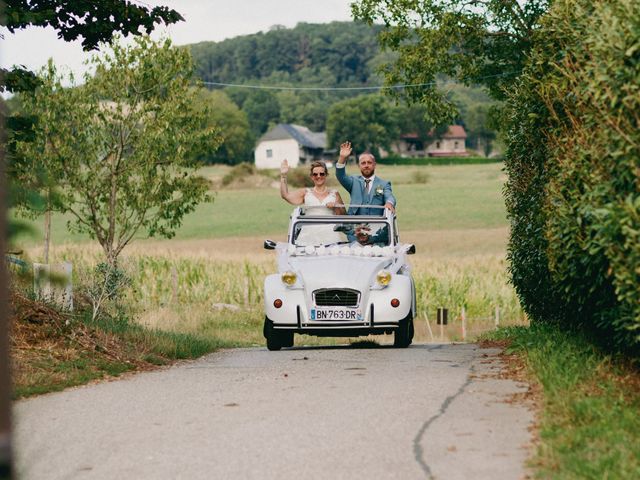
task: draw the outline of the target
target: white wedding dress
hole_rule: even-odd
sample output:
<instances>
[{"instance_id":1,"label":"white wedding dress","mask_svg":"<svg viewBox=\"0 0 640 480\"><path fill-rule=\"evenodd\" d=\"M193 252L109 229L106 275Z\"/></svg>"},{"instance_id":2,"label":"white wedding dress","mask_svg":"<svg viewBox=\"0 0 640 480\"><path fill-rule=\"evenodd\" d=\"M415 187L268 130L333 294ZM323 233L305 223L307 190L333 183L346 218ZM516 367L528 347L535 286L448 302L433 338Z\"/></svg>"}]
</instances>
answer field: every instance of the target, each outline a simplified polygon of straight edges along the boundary
<instances>
[{"instance_id":1,"label":"white wedding dress","mask_svg":"<svg viewBox=\"0 0 640 480\"><path fill-rule=\"evenodd\" d=\"M333 231L333 225L304 225L296 240L296 244L304 246L309 245L325 245L334 243L347 241L347 237L343 233ZM334 215L333 209L326 207L327 203L336 202L337 190L330 190L328 195L321 200L316 197L310 188L307 187L304 198L304 209L305 215L322 216Z\"/></svg>"}]
</instances>

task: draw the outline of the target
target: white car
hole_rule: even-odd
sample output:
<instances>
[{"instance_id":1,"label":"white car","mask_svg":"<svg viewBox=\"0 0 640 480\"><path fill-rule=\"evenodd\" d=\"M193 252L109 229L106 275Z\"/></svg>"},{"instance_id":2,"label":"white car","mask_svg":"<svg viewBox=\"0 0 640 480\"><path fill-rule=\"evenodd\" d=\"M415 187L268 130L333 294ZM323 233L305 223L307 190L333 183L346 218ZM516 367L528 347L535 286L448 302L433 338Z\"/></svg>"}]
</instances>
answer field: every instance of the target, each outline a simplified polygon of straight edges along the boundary
<instances>
[{"instance_id":1,"label":"white car","mask_svg":"<svg viewBox=\"0 0 640 480\"><path fill-rule=\"evenodd\" d=\"M395 214L385 209L384 216L326 215L305 215L304 207L297 207L291 216L287 243L277 243L266 239L264 248L277 250L278 258L278 273L267 276L264 285L264 300L265 314L264 333L269 351L293 346L295 333L322 336L363 336L373 334L394 334L394 346L404 348L411 344L414 332L413 321L416 310L414 284L405 255L415 253L415 245L399 243Z\"/></svg>"}]
</instances>

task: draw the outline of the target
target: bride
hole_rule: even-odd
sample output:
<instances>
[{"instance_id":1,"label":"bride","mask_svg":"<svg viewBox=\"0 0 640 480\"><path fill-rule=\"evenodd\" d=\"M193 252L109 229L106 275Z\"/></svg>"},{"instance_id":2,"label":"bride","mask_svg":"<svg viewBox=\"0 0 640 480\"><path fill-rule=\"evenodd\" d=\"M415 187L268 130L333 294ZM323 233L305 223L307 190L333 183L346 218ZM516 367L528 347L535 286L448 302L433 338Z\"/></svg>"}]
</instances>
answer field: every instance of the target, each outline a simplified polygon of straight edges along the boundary
<instances>
[{"instance_id":1,"label":"bride","mask_svg":"<svg viewBox=\"0 0 640 480\"><path fill-rule=\"evenodd\" d=\"M288 192L287 177L289 166L286 159L281 163L280 188L281 197L292 205L304 205L305 215L342 215L346 213L342 199L337 190L328 188L326 184L328 174L328 170L325 163L320 161L315 161L310 164L310 175L314 184L313 188L303 188L292 192ZM309 225L299 234L296 243L300 245L326 244L344 241L344 235L338 232L334 232L331 226L317 225Z\"/></svg>"}]
</instances>

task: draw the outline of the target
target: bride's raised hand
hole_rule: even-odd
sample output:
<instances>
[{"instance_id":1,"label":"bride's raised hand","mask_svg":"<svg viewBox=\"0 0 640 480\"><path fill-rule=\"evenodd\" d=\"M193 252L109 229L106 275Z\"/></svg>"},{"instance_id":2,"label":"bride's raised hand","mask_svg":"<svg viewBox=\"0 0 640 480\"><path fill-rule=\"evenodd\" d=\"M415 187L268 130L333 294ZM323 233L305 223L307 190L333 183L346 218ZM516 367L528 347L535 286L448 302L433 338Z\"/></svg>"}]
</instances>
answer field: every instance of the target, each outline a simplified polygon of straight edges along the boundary
<instances>
[{"instance_id":1,"label":"bride's raised hand","mask_svg":"<svg viewBox=\"0 0 640 480\"><path fill-rule=\"evenodd\" d=\"M289 168L288 162L285 158L281 163L280 170L281 175L287 175Z\"/></svg>"}]
</instances>

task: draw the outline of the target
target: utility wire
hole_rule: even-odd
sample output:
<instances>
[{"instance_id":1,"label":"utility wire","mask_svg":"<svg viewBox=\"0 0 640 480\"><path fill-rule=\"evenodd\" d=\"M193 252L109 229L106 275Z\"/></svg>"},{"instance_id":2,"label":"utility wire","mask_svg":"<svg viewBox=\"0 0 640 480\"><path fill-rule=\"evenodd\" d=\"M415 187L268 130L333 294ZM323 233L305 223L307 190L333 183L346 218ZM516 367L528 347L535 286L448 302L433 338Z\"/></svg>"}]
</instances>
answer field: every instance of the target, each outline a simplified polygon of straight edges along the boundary
<instances>
[{"instance_id":1,"label":"utility wire","mask_svg":"<svg viewBox=\"0 0 640 480\"><path fill-rule=\"evenodd\" d=\"M423 87L457 83L453 80L441 82L432 82L412 84L404 84L385 86L372 86L350 87L305 87L283 86L259 85L250 85L203 81L203 85L218 87L232 87L262 90L277 90L300 91L359 91L386 90L397 90L407 88ZM503 77L516 74L515 72L504 73L479 77L475 80L481 80L490 78Z\"/></svg>"}]
</instances>

